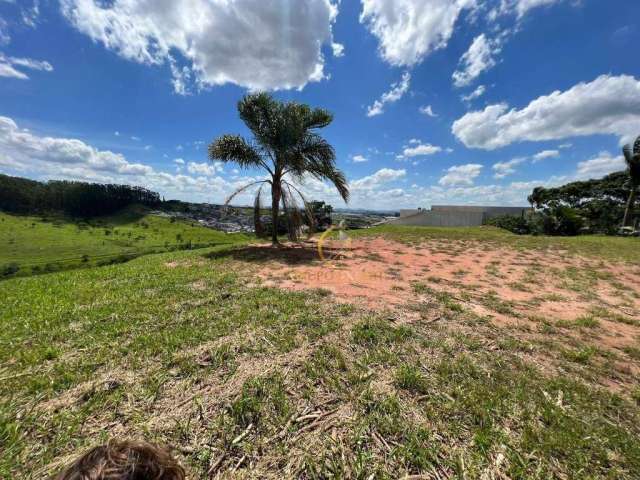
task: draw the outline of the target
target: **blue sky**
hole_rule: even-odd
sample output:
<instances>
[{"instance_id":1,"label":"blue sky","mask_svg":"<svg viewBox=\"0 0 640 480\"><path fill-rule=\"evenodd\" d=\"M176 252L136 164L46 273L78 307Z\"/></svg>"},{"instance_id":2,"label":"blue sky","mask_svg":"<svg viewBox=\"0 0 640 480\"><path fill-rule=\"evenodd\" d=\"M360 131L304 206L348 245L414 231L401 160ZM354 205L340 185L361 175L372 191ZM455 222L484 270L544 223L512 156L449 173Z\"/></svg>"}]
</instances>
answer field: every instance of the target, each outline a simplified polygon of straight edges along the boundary
<instances>
[{"instance_id":1,"label":"blue sky","mask_svg":"<svg viewBox=\"0 0 640 480\"><path fill-rule=\"evenodd\" d=\"M237 116L236 103L247 91L265 89L285 100L295 100L330 109L336 119L323 133L336 149L338 165L346 174L352 189L351 207L385 209L443 204L524 204L533 187L602 176L625 167L619 147L640 132L640 64L637 60L637 46L640 42L640 2L631 0L234 0L0 0L0 172L40 179L59 178L140 184L173 198L220 203L234 189L261 175L260 171L239 171L232 165L211 164L206 158L206 145L221 133L248 133ZM344 207L331 187L311 179L302 186L308 195ZM250 203L246 195L238 203Z\"/></svg>"}]
</instances>

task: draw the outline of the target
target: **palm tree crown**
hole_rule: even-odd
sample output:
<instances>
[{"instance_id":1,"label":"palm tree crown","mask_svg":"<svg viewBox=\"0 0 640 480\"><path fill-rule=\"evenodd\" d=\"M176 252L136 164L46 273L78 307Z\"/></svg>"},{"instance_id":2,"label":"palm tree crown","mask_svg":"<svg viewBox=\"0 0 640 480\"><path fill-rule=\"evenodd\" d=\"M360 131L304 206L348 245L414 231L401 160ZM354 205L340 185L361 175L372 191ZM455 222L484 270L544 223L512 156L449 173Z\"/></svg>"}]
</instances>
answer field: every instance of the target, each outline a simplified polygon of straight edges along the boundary
<instances>
[{"instance_id":1,"label":"palm tree crown","mask_svg":"<svg viewBox=\"0 0 640 480\"><path fill-rule=\"evenodd\" d=\"M334 148L315 131L329 125L334 117L325 109L313 109L307 105L291 102L280 102L266 92L246 95L237 105L240 117L253 134L253 140L248 140L238 135L224 135L216 139L209 145L208 154L211 160L236 163L243 169L263 168L268 174L267 179L249 183L235 191L227 200L227 204L238 194L252 187L258 187L254 204L254 215L257 234L261 234L263 230L260 220L261 196L263 187L268 184L271 190L272 242L277 243L278 216L281 204L287 219L287 230L291 239L296 239L301 217L295 201L296 196L301 198L306 208L307 202L303 195L291 180L300 181L307 175L331 182L345 201L349 199L348 185L344 174L336 167Z\"/></svg>"}]
</instances>

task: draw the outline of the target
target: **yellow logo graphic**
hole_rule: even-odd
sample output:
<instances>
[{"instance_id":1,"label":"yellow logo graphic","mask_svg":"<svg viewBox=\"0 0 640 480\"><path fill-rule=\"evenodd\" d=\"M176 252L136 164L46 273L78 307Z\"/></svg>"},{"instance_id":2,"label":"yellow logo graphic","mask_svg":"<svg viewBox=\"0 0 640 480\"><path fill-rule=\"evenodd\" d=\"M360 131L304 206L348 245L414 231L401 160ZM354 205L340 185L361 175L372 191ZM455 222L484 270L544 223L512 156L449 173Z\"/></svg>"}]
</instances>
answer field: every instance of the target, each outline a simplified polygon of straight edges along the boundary
<instances>
[{"instance_id":1,"label":"yellow logo graphic","mask_svg":"<svg viewBox=\"0 0 640 480\"><path fill-rule=\"evenodd\" d=\"M351 247L352 240L346 232L346 228L344 220L341 220L337 226L331 225L319 238L317 247L319 256L322 261L325 261L337 259L344 257L344 250L349 250ZM337 238L333 238L333 233L337 231ZM331 245L329 245L329 241L331 241Z\"/></svg>"}]
</instances>

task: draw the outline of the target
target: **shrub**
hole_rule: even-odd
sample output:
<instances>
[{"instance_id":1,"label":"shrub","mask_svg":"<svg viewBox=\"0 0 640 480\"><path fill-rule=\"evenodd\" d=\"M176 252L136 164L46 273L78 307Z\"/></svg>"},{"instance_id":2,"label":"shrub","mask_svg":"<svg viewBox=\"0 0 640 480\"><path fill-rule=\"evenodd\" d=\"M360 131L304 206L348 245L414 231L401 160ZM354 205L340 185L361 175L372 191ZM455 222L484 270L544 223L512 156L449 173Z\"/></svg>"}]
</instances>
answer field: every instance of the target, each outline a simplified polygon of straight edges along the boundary
<instances>
[{"instance_id":1,"label":"shrub","mask_svg":"<svg viewBox=\"0 0 640 480\"><path fill-rule=\"evenodd\" d=\"M580 234L585 224L583 219L579 214L577 210L573 208L565 206L555 205L540 213L542 232L547 235L574 236Z\"/></svg>"},{"instance_id":2,"label":"shrub","mask_svg":"<svg viewBox=\"0 0 640 480\"><path fill-rule=\"evenodd\" d=\"M6 277L11 276L15 274L20 270L20 266L15 262L11 262L10 264L4 265L0 271L0 275L4 277Z\"/></svg>"},{"instance_id":3,"label":"shrub","mask_svg":"<svg viewBox=\"0 0 640 480\"><path fill-rule=\"evenodd\" d=\"M585 231L585 222L578 210L570 207L555 204L545 209L523 217L508 215L502 215L490 218L486 222L486 224L502 228L517 234L526 234L560 236L575 236Z\"/></svg>"},{"instance_id":4,"label":"shrub","mask_svg":"<svg viewBox=\"0 0 640 480\"><path fill-rule=\"evenodd\" d=\"M531 233L531 227L529 219L521 216L507 215L500 215L489 218L484 224L493 226L507 230L517 234L527 234Z\"/></svg>"}]
</instances>

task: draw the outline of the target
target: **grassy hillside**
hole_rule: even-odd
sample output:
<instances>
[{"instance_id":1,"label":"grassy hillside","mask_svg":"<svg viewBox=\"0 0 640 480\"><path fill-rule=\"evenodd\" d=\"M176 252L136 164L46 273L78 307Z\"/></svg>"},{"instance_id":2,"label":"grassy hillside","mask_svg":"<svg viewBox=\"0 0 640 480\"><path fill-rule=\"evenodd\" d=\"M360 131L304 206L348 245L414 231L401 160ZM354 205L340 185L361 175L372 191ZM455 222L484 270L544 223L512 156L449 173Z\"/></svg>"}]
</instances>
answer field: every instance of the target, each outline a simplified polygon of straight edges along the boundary
<instances>
[{"instance_id":1,"label":"grassy hillside","mask_svg":"<svg viewBox=\"0 0 640 480\"><path fill-rule=\"evenodd\" d=\"M553 374L527 358L534 346L514 337L518 331L495 327L482 318L431 298L419 314L434 321L410 321L402 313L366 310L332 301L324 290L293 293L262 286L225 247L150 255L124 264L13 279L0 283L0 468L0 478L44 479L86 448L113 436L140 437L172 446L193 479L210 478L226 471L226 478L396 478L422 473L422 478L603 479L640 479L640 391L632 396L614 394L592 384L565 360L567 367ZM62 227L36 225L44 231Z\"/></svg>"},{"instance_id":2,"label":"grassy hillside","mask_svg":"<svg viewBox=\"0 0 640 480\"><path fill-rule=\"evenodd\" d=\"M129 208L116 215L96 218L86 221L78 221L60 216L39 217L10 215L0 212L0 278L3 272L8 273L18 268L17 275L26 275L84 266L99 265L122 261L147 253L242 242L248 240L246 235L227 234L204 227L194 223L147 214L143 208Z\"/></svg>"}]
</instances>

